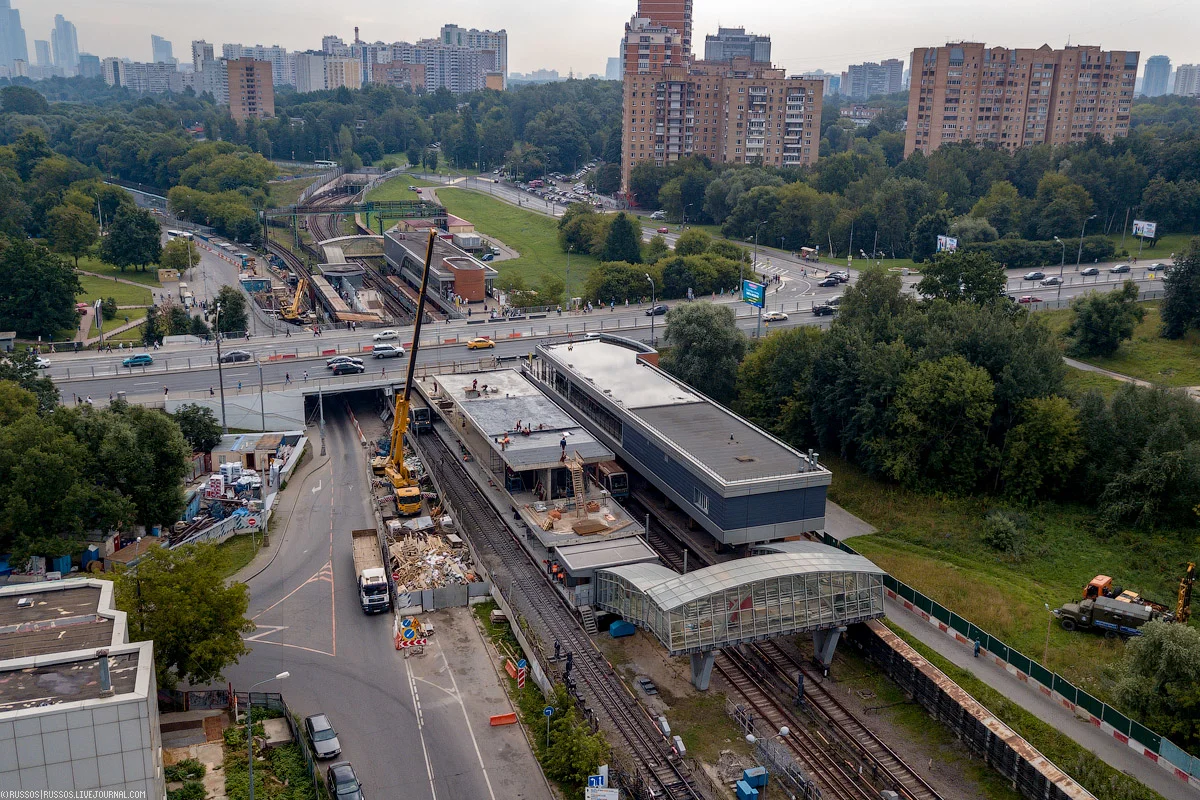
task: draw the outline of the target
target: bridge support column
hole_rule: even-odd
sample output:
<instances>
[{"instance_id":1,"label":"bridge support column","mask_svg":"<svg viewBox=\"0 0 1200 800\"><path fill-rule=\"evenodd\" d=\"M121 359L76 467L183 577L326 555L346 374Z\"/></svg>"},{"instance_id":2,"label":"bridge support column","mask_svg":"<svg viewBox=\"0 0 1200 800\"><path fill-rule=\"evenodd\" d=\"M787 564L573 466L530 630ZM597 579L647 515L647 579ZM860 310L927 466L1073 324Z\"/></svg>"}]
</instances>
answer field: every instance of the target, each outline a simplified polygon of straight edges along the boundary
<instances>
[{"instance_id":1,"label":"bridge support column","mask_svg":"<svg viewBox=\"0 0 1200 800\"><path fill-rule=\"evenodd\" d=\"M714 663L714 651L697 652L690 655L693 686L701 691L707 691Z\"/></svg>"},{"instance_id":2,"label":"bridge support column","mask_svg":"<svg viewBox=\"0 0 1200 800\"><path fill-rule=\"evenodd\" d=\"M814 650L814 657L826 670L831 666L833 655L841 634L846 630L845 625L834 629L818 630L813 632Z\"/></svg>"}]
</instances>

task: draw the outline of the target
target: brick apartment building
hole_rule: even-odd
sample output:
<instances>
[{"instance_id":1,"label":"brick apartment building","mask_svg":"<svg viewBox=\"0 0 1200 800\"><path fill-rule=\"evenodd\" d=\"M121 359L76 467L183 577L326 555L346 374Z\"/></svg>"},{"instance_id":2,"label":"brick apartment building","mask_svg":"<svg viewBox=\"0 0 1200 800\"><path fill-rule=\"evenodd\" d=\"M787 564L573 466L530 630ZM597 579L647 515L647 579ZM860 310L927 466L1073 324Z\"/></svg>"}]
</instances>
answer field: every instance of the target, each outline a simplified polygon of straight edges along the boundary
<instances>
[{"instance_id":1,"label":"brick apartment building","mask_svg":"<svg viewBox=\"0 0 1200 800\"><path fill-rule=\"evenodd\" d=\"M627 23L622 53L624 86L622 187L628 189L630 172L637 162L650 161L660 165L698 154L718 163L755 163L778 166L813 164L818 157L823 81L785 75L785 71L743 56L724 61L695 60L690 50L692 0L640 0L637 14Z\"/></svg>"},{"instance_id":2,"label":"brick apartment building","mask_svg":"<svg viewBox=\"0 0 1200 800\"><path fill-rule=\"evenodd\" d=\"M943 144L962 141L990 142L1009 149L1044 143L1065 144L1098 134L1107 140L1127 136L1139 56L1137 51L1104 51L1096 46L1071 46L1057 50L1045 45L1036 49L1011 49L966 42L913 50L905 156L919 149L927 154Z\"/></svg>"},{"instance_id":3,"label":"brick apartment building","mask_svg":"<svg viewBox=\"0 0 1200 800\"><path fill-rule=\"evenodd\" d=\"M226 61L230 113L234 121L239 123L250 118L260 119L274 116L274 94L271 63L245 57Z\"/></svg>"}]
</instances>

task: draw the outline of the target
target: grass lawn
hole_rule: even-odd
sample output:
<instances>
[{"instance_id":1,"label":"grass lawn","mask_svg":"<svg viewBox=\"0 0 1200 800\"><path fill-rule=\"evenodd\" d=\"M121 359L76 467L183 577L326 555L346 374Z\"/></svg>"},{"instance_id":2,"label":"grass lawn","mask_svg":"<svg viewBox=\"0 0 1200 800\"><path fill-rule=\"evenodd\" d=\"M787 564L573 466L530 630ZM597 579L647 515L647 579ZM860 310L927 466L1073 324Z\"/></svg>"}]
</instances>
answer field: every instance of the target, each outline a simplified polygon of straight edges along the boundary
<instances>
[{"instance_id":1,"label":"grass lawn","mask_svg":"<svg viewBox=\"0 0 1200 800\"><path fill-rule=\"evenodd\" d=\"M145 319L146 315L146 309L119 309L116 317L111 320L106 320L103 324L103 330L106 334L111 331L126 324L126 316L128 316L129 322L137 322ZM89 335L93 335L94 327L93 332L89 332Z\"/></svg>"},{"instance_id":2,"label":"grass lawn","mask_svg":"<svg viewBox=\"0 0 1200 800\"><path fill-rule=\"evenodd\" d=\"M216 547L214 555L214 562L222 575L227 578L231 576L244 567L253 559L262 541L261 534L242 534L233 536Z\"/></svg>"},{"instance_id":3,"label":"grass lawn","mask_svg":"<svg viewBox=\"0 0 1200 800\"><path fill-rule=\"evenodd\" d=\"M1193 236L1192 234L1167 234L1158 239L1152 248L1148 242L1142 247L1141 258L1148 261L1169 259L1172 253L1180 253L1186 249ZM1139 240L1127 234L1125 238L1124 249L1128 251L1130 257L1137 257ZM1107 236L1114 243L1119 253L1121 249L1121 234Z\"/></svg>"},{"instance_id":4,"label":"grass lawn","mask_svg":"<svg viewBox=\"0 0 1200 800\"><path fill-rule=\"evenodd\" d=\"M80 258L79 269L105 276L123 279L159 288L161 284L157 278L157 265L151 265L142 271L135 267L129 267L123 273L120 268L89 255Z\"/></svg>"},{"instance_id":5,"label":"grass lawn","mask_svg":"<svg viewBox=\"0 0 1200 800\"><path fill-rule=\"evenodd\" d=\"M152 293L149 288L134 286L113 280L86 275L79 275L79 281L84 290L83 294L77 296L77 302L91 302L97 299L115 298L119 305L149 305L152 301Z\"/></svg>"},{"instance_id":6,"label":"grass lawn","mask_svg":"<svg viewBox=\"0 0 1200 800\"><path fill-rule=\"evenodd\" d=\"M834 473L830 498L880 529L878 534L854 538L850 544L887 571L1040 662L1046 643L1048 617L1043 604L1054 608L1080 597L1082 586L1097 574L1111 575L1121 584L1160 601L1173 601L1184 563L1195 558L1195 539L1178 532L1104 528L1091 510L1080 506L1047 503L1020 510L1030 518L1024 552L1018 556L995 552L982 539L986 512L1005 504L983 498L949 498L926 495L872 479L856 467L835 457L827 459ZM1111 695L1106 667L1121 657L1123 644L1088 634L1067 632L1056 625L1051 626L1048 666L1085 690L1104 698Z\"/></svg>"},{"instance_id":7,"label":"grass lawn","mask_svg":"<svg viewBox=\"0 0 1200 800\"><path fill-rule=\"evenodd\" d=\"M1123 382L1100 373L1090 372L1073 368L1069 368L1066 375L1065 384L1068 390L1076 394L1081 395L1093 389L1097 390L1106 398L1110 398L1123 383Z\"/></svg>"},{"instance_id":8,"label":"grass lawn","mask_svg":"<svg viewBox=\"0 0 1200 800\"><path fill-rule=\"evenodd\" d=\"M276 207L284 207L293 205L297 202L300 195L313 181L299 178L294 180L269 184L271 203Z\"/></svg>"},{"instance_id":9,"label":"grass lawn","mask_svg":"<svg viewBox=\"0 0 1200 800\"><path fill-rule=\"evenodd\" d=\"M1146 312L1144 319L1137 327L1131 340L1122 343L1116 354L1110 358L1091 357L1079 360L1113 371L1169 387L1181 387L1200 386L1200 332L1192 331L1181 340L1168 340L1160 337L1161 319L1158 303L1147 303L1142 305ZM1069 327L1073 312L1066 310L1044 312L1045 319L1056 333L1063 335Z\"/></svg>"}]
</instances>

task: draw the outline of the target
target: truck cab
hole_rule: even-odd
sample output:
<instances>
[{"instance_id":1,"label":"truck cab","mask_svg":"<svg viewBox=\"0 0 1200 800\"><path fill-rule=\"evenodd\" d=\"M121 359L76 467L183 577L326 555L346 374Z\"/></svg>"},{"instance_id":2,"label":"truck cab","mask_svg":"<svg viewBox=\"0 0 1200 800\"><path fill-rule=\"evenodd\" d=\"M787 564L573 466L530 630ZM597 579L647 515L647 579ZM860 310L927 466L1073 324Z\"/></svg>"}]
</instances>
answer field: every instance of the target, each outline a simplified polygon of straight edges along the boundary
<instances>
[{"instance_id":1,"label":"truck cab","mask_svg":"<svg viewBox=\"0 0 1200 800\"><path fill-rule=\"evenodd\" d=\"M388 610L390 606L389 590L386 572L381 568L364 569L359 576L360 603L365 613L375 613Z\"/></svg>"}]
</instances>

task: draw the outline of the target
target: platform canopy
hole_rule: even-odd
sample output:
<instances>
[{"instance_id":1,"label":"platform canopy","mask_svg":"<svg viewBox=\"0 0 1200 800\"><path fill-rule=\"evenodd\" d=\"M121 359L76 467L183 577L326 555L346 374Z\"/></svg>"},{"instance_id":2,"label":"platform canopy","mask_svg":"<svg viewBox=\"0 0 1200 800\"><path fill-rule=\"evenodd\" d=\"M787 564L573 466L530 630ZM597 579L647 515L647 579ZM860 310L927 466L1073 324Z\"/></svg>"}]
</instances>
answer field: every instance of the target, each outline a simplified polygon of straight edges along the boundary
<instances>
[{"instance_id":1,"label":"platform canopy","mask_svg":"<svg viewBox=\"0 0 1200 800\"><path fill-rule=\"evenodd\" d=\"M658 564L633 564L596 571L595 606L618 615L654 633L671 655L694 653L792 633L829 629L884 616L883 571L868 559L823 546L812 551L756 555L715 565L682 575Z\"/></svg>"}]
</instances>

